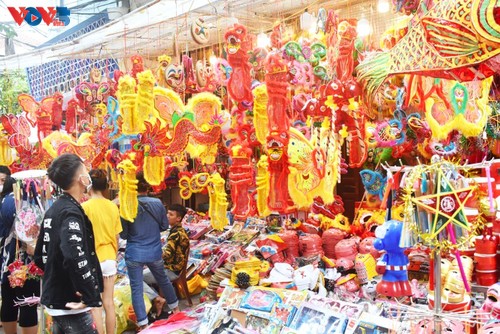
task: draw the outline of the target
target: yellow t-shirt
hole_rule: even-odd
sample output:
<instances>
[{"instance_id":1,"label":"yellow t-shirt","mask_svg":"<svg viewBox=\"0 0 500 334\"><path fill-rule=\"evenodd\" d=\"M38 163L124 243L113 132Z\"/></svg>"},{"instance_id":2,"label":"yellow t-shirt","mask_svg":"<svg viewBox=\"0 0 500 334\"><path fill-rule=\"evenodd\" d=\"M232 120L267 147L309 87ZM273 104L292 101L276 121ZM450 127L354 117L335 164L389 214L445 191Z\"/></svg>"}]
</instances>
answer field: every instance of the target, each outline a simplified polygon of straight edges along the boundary
<instances>
[{"instance_id":1,"label":"yellow t-shirt","mask_svg":"<svg viewBox=\"0 0 500 334\"><path fill-rule=\"evenodd\" d=\"M103 198L93 198L81 204L92 224L94 233L96 252L100 262L107 260L116 260L118 248L117 241L117 236L122 230L118 208L114 203L107 199Z\"/></svg>"}]
</instances>

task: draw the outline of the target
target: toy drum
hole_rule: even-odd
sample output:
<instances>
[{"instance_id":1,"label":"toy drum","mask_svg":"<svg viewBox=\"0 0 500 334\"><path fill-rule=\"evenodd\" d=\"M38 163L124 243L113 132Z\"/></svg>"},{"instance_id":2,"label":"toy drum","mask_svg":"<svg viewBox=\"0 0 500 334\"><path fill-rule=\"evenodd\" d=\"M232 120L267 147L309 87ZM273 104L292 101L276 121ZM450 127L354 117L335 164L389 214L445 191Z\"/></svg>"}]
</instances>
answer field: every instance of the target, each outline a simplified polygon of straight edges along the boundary
<instances>
[{"instance_id":1,"label":"toy drum","mask_svg":"<svg viewBox=\"0 0 500 334\"><path fill-rule=\"evenodd\" d=\"M479 236L475 238L476 251L475 255L478 254L496 254L496 252L498 245L498 237L495 235L482 235L484 236Z\"/></svg>"},{"instance_id":2,"label":"toy drum","mask_svg":"<svg viewBox=\"0 0 500 334\"><path fill-rule=\"evenodd\" d=\"M496 258L496 254L482 254L476 253L474 254L474 258L476 265L476 271L485 271L496 270L497 262Z\"/></svg>"},{"instance_id":3,"label":"toy drum","mask_svg":"<svg viewBox=\"0 0 500 334\"><path fill-rule=\"evenodd\" d=\"M484 286L488 286L492 285L498 281L498 277L497 272L496 270L486 270L484 271L476 270L476 280L478 285Z\"/></svg>"}]
</instances>

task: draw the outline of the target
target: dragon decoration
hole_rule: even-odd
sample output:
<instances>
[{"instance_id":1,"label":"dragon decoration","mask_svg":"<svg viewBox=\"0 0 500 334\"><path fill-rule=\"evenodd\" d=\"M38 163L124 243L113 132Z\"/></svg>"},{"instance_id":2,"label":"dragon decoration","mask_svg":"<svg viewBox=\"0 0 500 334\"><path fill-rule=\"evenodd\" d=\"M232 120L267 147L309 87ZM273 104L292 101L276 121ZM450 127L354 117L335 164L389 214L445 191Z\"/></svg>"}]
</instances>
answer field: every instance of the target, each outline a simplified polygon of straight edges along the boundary
<instances>
[{"instance_id":1,"label":"dragon decoration","mask_svg":"<svg viewBox=\"0 0 500 334\"><path fill-rule=\"evenodd\" d=\"M296 41L283 21L272 28L269 47L255 47L255 36L239 23L230 27L223 33L225 57L183 56L159 55L155 68L149 69L140 55L131 56L128 74L118 70L108 76L92 68L87 81L79 82L69 99L58 93L37 101L27 93L18 96L22 114L1 116L0 161L16 170L46 167L55 156L69 152L77 154L92 168L110 168L113 182L120 185L120 199L127 203L121 215L133 220L136 193L134 173L142 169L147 181L159 191L165 187L165 179L177 177L182 199L201 192L208 193L210 200L210 214L215 228L222 229L227 222L225 212L230 201L232 216L241 221L252 215L266 216L271 213L292 214L300 210L312 210L313 214L304 226L350 228L345 217L341 198L335 195L336 186L348 168L372 169L388 181L377 166L400 159L408 164L416 163L417 156L425 162L435 154L448 159L459 157L472 160L472 152L485 153L491 140L498 140L497 112L490 101L490 91L498 80L498 65L500 61L500 20L497 2L491 0L415 1L393 0L395 9L409 16L407 20L383 34L379 49L363 41L356 32L356 19L340 19L333 11L319 10L316 34L306 34ZM386 188L381 184L377 198L379 204Z\"/></svg>"}]
</instances>

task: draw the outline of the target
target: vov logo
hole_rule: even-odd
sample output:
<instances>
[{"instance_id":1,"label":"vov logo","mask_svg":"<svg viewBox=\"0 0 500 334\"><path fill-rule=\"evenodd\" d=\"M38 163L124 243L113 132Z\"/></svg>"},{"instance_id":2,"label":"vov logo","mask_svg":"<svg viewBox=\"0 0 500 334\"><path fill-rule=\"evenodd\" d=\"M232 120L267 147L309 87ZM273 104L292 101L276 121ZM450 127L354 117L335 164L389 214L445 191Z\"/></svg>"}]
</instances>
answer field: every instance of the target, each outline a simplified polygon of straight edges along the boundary
<instances>
[{"instance_id":1,"label":"vov logo","mask_svg":"<svg viewBox=\"0 0 500 334\"><path fill-rule=\"evenodd\" d=\"M20 26L24 21L31 26L38 26L42 21L48 26L67 26L70 22L70 10L66 7L7 7L13 18L16 23Z\"/></svg>"}]
</instances>

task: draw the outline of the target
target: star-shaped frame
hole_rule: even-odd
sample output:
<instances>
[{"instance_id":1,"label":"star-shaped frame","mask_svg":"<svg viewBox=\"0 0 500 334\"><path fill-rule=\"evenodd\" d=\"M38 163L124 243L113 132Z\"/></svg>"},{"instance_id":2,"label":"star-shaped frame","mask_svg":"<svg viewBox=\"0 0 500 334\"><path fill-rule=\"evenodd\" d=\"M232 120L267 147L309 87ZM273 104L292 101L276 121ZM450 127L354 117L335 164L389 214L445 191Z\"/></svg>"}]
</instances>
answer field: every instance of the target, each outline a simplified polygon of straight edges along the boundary
<instances>
[{"instance_id":1,"label":"star-shaped frame","mask_svg":"<svg viewBox=\"0 0 500 334\"><path fill-rule=\"evenodd\" d=\"M466 202L473 194L474 187L468 187L459 189L455 189L448 178L444 174L440 168L437 172L438 183L437 181L437 193L430 195L425 195L417 197L411 199L411 201L428 212L434 215L430 231L429 232L431 238L436 238L439 233L450 223L470 231L467 219L463 211Z\"/></svg>"}]
</instances>

